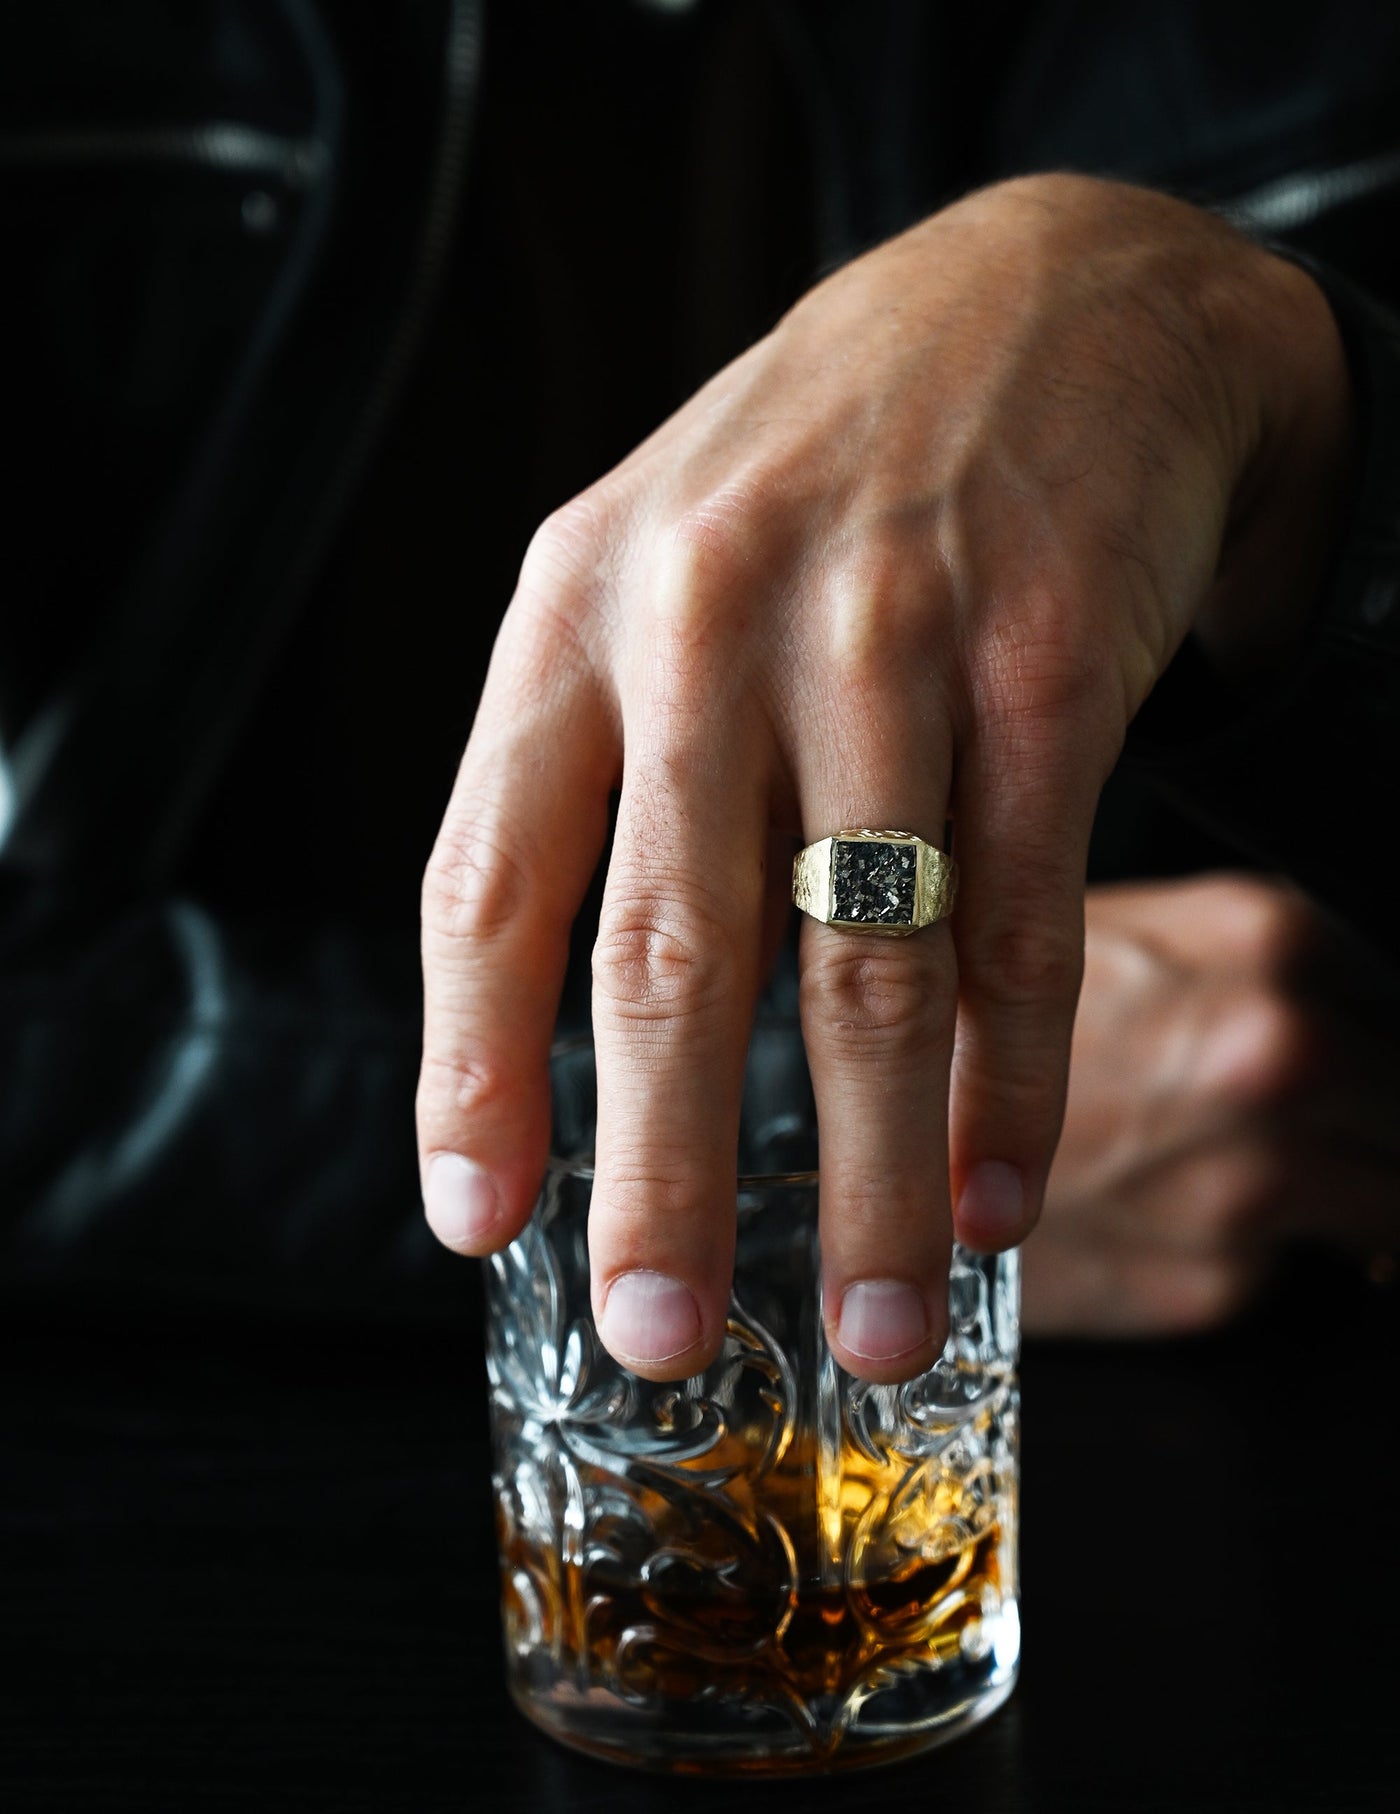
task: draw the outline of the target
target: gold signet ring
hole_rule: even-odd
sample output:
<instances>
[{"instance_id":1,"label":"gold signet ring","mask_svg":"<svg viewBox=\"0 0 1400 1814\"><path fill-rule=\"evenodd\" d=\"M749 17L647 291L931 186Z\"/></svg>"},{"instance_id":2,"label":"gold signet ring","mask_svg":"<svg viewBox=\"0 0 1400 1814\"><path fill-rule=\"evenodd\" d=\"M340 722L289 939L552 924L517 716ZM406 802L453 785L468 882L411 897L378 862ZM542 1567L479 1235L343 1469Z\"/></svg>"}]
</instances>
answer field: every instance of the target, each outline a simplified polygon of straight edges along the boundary
<instances>
[{"instance_id":1,"label":"gold signet ring","mask_svg":"<svg viewBox=\"0 0 1400 1814\"><path fill-rule=\"evenodd\" d=\"M903 936L947 917L952 912L957 880L957 867L949 855L910 832L846 829L806 846L794 859L792 895L796 906L820 922L845 930Z\"/></svg>"}]
</instances>

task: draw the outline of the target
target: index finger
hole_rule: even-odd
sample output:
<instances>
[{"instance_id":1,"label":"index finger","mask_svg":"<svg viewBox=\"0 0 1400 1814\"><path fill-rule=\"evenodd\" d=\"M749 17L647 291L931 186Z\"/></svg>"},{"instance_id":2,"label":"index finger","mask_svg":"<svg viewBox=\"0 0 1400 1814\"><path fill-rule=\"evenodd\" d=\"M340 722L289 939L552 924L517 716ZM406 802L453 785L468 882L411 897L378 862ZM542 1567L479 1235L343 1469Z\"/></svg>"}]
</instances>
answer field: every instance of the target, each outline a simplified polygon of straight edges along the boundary
<instances>
[{"instance_id":1,"label":"index finger","mask_svg":"<svg viewBox=\"0 0 1400 1814\"><path fill-rule=\"evenodd\" d=\"M608 792L617 764L616 736L595 683L560 653L559 642L525 614L502 627L472 732L424 881L423 904L424 1045L416 1108L425 1215L438 1239L462 1253L483 1254L507 1244L529 1219L547 1159L550 1133L548 1058L569 955L570 930L606 840Z\"/></svg>"}]
</instances>

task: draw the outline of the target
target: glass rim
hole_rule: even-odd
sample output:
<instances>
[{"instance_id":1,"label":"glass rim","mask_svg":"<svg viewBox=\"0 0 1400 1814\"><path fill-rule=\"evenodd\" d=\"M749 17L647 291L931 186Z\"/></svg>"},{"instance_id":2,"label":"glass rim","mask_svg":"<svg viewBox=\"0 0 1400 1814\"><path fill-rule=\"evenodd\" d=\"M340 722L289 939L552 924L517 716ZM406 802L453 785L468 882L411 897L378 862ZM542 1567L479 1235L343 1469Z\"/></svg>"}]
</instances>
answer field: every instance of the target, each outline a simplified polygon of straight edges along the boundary
<instances>
[{"instance_id":1,"label":"glass rim","mask_svg":"<svg viewBox=\"0 0 1400 1814\"><path fill-rule=\"evenodd\" d=\"M818 1169L797 1170L784 1172L740 1172L736 1170L736 1191L742 1192L746 1190L809 1187L819 1181ZM555 1153L553 1129L551 1125L550 1149L546 1162L546 1175L590 1181L596 1175L592 1157L571 1159ZM594 1049L594 1038L590 1029L556 1038L551 1044L548 1055L551 1069L555 1059ZM756 1017L751 1028L751 1037L758 1032L795 1032L801 1036L801 1020L795 1015L767 1014Z\"/></svg>"}]
</instances>

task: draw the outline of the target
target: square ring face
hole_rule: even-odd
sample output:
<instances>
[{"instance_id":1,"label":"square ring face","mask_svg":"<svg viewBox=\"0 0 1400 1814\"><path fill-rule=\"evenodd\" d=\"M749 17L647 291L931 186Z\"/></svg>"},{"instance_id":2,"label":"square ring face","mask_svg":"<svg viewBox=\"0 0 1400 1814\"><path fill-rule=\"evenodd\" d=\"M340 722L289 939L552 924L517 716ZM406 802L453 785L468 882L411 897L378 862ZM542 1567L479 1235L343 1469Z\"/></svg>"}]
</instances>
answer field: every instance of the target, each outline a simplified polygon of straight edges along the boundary
<instances>
[{"instance_id":1,"label":"square ring face","mask_svg":"<svg viewBox=\"0 0 1400 1814\"><path fill-rule=\"evenodd\" d=\"M917 849L913 843L833 839L831 920L857 924L913 927L916 901Z\"/></svg>"}]
</instances>

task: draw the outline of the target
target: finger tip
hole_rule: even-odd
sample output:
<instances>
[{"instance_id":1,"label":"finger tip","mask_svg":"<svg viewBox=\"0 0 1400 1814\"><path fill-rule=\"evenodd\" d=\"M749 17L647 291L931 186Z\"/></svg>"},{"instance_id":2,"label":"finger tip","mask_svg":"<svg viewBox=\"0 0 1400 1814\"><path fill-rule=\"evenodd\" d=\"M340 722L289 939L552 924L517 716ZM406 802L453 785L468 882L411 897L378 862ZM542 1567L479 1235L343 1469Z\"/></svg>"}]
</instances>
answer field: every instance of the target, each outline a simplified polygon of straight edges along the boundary
<instances>
[{"instance_id":1,"label":"finger tip","mask_svg":"<svg viewBox=\"0 0 1400 1814\"><path fill-rule=\"evenodd\" d=\"M948 1336L946 1310L935 1295L901 1279L871 1278L851 1282L839 1294L835 1314L827 1319L827 1343L842 1369L859 1379L878 1384L900 1383L927 1371L938 1359Z\"/></svg>"},{"instance_id":2,"label":"finger tip","mask_svg":"<svg viewBox=\"0 0 1400 1814\"><path fill-rule=\"evenodd\" d=\"M463 1154L442 1150L428 1157L423 1173L423 1210L429 1229L443 1246L465 1256L485 1255L507 1244L519 1229L508 1215L500 1184L487 1168Z\"/></svg>"},{"instance_id":3,"label":"finger tip","mask_svg":"<svg viewBox=\"0 0 1400 1814\"><path fill-rule=\"evenodd\" d=\"M680 1354L654 1361L618 1352L604 1343L613 1359L628 1372L653 1384L675 1384L704 1373L717 1356L707 1345L698 1344Z\"/></svg>"},{"instance_id":4,"label":"finger tip","mask_svg":"<svg viewBox=\"0 0 1400 1814\"><path fill-rule=\"evenodd\" d=\"M1000 1160L979 1161L968 1171L954 1206L954 1226L957 1240L964 1247L979 1253L997 1253L1017 1245L1033 1228L1038 1210L1021 1169Z\"/></svg>"},{"instance_id":5,"label":"finger tip","mask_svg":"<svg viewBox=\"0 0 1400 1814\"><path fill-rule=\"evenodd\" d=\"M942 1352L946 1336L942 1339L933 1334L901 1355L883 1358L857 1354L828 1334L828 1344L837 1363L848 1375L865 1383L880 1385L902 1384L927 1372L936 1364Z\"/></svg>"},{"instance_id":6,"label":"finger tip","mask_svg":"<svg viewBox=\"0 0 1400 1814\"><path fill-rule=\"evenodd\" d=\"M657 1382L684 1379L704 1370L715 1359L723 1340L722 1318L717 1331L704 1316L696 1293L684 1282L665 1273L645 1268L634 1268L618 1275L604 1286L595 1316L599 1339L616 1361L641 1377Z\"/></svg>"}]
</instances>

